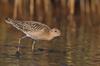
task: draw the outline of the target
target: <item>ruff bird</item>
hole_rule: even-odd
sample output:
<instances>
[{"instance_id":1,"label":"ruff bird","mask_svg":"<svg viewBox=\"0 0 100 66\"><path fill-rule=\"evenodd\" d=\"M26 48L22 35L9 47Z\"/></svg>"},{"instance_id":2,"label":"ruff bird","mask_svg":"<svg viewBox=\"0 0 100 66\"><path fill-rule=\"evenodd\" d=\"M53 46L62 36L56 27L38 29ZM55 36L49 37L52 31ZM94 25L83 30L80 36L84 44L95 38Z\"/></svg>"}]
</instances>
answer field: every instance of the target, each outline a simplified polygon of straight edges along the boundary
<instances>
[{"instance_id":1,"label":"ruff bird","mask_svg":"<svg viewBox=\"0 0 100 66\"><path fill-rule=\"evenodd\" d=\"M19 45L17 49L17 52L19 52L20 47L19 47L22 39L27 38L25 37L29 37L34 40L32 46L32 52L34 50L35 46L35 40L51 40L56 37L61 35L61 34L60 30L56 28L52 28L52 29L46 25L42 23L34 21L23 21L15 20L8 18L6 18L5 21L6 23L11 24L11 25L19 30L25 34L26 35L20 38L19 39Z\"/></svg>"}]
</instances>

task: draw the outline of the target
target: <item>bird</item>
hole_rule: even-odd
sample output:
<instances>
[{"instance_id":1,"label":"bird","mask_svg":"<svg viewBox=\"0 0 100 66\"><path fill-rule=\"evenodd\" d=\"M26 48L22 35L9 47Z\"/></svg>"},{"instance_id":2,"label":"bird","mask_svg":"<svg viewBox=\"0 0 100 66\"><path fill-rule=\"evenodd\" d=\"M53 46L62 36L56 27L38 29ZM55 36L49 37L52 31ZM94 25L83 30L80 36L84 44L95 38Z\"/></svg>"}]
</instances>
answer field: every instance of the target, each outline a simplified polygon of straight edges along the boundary
<instances>
[{"instance_id":1,"label":"bird","mask_svg":"<svg viewBox=\"0 0 100 66\"><path fill-rule=\"evenodd\" d=\"M19 49L21 48L19 47L21 43L21 40L27 37L29 37L34 40L32 44L32 52L34 50L35 46L36 40L45 40L49 41L56 37L60 36L61 35L61 31L59 29L55 28L51 28L45 24L41 23L42 22L32 21L26 21L14 20L10 18L5 18L5 22L11 25L16 28L20 31L24 33L25 35L26 36L21 36L23 37L19 38L19 43L18 41L19 45L17 49L17 52L21 51Z\"/></svg>"}]
</instances>

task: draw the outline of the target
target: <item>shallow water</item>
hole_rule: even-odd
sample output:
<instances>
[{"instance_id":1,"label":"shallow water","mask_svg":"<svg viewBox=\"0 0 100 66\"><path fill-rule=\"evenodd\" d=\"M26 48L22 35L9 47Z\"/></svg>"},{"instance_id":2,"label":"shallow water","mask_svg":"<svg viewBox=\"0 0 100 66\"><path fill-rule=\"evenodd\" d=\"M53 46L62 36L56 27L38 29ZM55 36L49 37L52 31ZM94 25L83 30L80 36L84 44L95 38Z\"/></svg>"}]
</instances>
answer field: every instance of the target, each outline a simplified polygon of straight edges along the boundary
<instances>
[{"instance_id":1,"label":"shallow water","mask_svg":"<svg viewBox=\"0 0 100 66\"><path fill-rule=\"evenodd\" d=\"M25 35L23 33L17 30L10 25L6 24L3 20L0 20L0 36L1 34L0 41L0 66L99 66L100 58L100 40L100 22L99 24L100 19L98 18L99 16L90 17L92 16L90 15L86 15L88 16L70 16L66 18L68 19L63 19L57 23L59 23L59 25L58 26L62 33L62 36L60 37L58 37L50 41L36 41L36 47L33 53L31 47L31 45L33 40L29 38L26 38L21 41L20 51L21 53L19 57L16 54L17 49L18 45L18 40L21 36Z\"/></svg>"}]
</instances>

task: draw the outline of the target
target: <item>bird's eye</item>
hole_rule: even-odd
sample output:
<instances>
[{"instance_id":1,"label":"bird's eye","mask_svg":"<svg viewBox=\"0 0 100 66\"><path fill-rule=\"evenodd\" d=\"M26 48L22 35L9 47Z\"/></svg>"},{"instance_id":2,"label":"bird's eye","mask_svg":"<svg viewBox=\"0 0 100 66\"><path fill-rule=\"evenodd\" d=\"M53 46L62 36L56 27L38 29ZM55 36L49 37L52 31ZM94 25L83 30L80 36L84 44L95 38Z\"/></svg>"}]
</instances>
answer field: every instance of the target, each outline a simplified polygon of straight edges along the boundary
<instances>
[{"instance_id":1,"label":"bird's eye","mask_svg":"<svg viewBox=\"0 0 100 66\"><path fill-rule=\"evenodd\" d=\"M55 32L57 32L56 30Z\"/></svg>"}]
</instances>

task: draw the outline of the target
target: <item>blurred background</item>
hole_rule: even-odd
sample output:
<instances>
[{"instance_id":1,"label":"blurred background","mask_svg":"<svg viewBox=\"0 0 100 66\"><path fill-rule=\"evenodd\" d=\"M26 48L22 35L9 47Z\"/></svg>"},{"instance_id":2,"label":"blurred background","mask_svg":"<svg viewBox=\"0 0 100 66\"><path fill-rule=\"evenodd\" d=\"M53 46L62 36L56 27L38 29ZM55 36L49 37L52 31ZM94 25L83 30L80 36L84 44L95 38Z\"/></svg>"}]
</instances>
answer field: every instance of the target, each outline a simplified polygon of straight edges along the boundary
<instances>
[{"instance_id":1,"label":"blurred background","mask_svg":"<svg viewBox=\"0 0 100 66\"><path fill-rule=\"evenodd\" d=\"M0 66L100 66L100 23L100 0L0 0ZM46 24L51 27L51 28L56 27L61 30L62 36L60 37L58 37L50 41L38 41L36 42L36 46L34 54L33 53L31 50L32 39L28 38L23 39L21 42L21 49L22 55L20 59L15 56L17 55L15 55L18 45L18 39L24 35L23 33L12 26L6 23L5 24L4 17L8 17L12 19L30 21L30 20L42 22L42 23Z\"/></svg>"}]
</instances>

